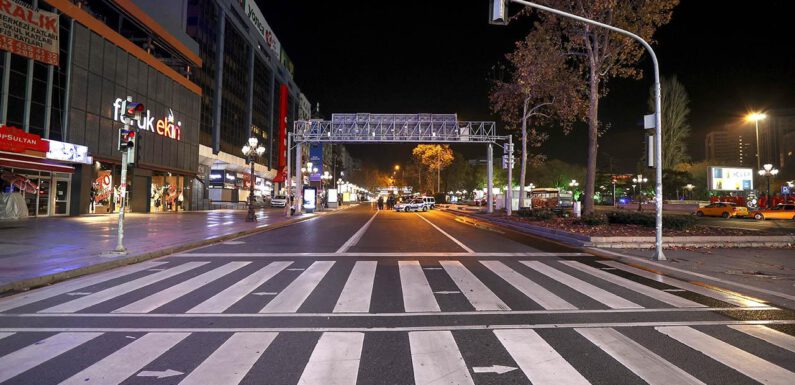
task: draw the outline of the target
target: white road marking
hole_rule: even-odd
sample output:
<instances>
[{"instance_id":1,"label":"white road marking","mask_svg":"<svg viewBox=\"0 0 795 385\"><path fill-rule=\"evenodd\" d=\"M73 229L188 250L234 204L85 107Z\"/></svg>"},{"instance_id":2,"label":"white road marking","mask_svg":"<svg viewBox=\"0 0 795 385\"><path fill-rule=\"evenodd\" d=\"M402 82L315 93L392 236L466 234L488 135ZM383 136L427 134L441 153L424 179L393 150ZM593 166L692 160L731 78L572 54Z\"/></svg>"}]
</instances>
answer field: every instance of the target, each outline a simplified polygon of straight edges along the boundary
<instances>
[{"instance_id":1,"label":"white road marking","mask_svg":"<svg viewBox=\"0 0 795 385\"><path fill-rule=\"evenodd\" d=\"M239 281L210 298L190 309L186 313L221 313L261 286L284 269L293 263L289 261L277 261L271 263L254 273ZM257 292L252 294L259 295ZM260 295L266 295L265 293Z\"/></svg>"},{"instance_id":2,"label":"white road marking","mask_svg":"<svg viewBox=\"0 0 795 385\"><path fill-rule=\"evenodd\" d=\"M136 377L154 377L159 379L183 375L184 373L172 369L168 369L163 371L142 371L137 374L136 373Z\"/></svg>"},{"instance_id":3,"label":"white road marking","mask_svg":"<svg viewBox=\"0 0 795 385\"><path fill-rule=\"evenodd\" d=\"M765 326L757 325L732 325L731 328L750 335L787 350L795 353L795 337L789 335Z\"/></svg>"},{"instance_id":4,"label":"white road marking","mask_svg":"<svg viewBox=\"0 0 795 385\"><path fill-rule=\"evenodd\" d=\"M225 245L237 245L244 244L247 242L243 241L227 241L222 243Z\"/></svg>"},{"instance_id":5,"label":"white road marking","mask_svg":"<svg viewBox=\"0 0 795 385\"><path fill-rule=\"evenodd\" d=\"M461 292L459 291L434 291L434 294L448 295L451 294L461 294Z\"/></svg>"},{"instance_id":6,"label":"white road marking","mask_svg":"<svg viewBox=\"0 0 795 385\"><path fill-rule=\"evenodd\" d=\"M680 289L673 289L670 288L666 289L662 289L662 291L669 292L685 292L688 290Z\"/></svg>"},{"instance_id":7,"label":"white road marking","mask_svg":"<svg viewBox=\"0 0 795 385\"><path fill-rule=\"evenodd\" d=\"M409 338L415 385L443 384L474 385L467 366L450 331L425 331L423 332L409 332Z\"/></svg>"},{"instance_id":8,"label":"white road marking","mask_svg":"<svg viewBox=\"0 0 795 385\"><path fill-rule=\"evenodd\" d=\"M336 254L345 253L349 249L357 244L369 227L376 217L380 211L377 210L369 220L349 239L337 250Z\"/></svg>"},{"instance_id":9,"label":"white road marking","mask_svg":"<svg viewBox=\"0 0 795 385\"><path fill-rule=\"evenodd\" d=\"M189 262L173 267L161 272L156 273L117 285L101 291L39 311L42 313L69 313L76 312L128 293L163 280L183 273L207 264L208 262Z\"/></svg>"},{"instance_id":10,"label":"white road marking","mask_svg":"<svg viewBox=\"0 0 795 385\"><path fill-rule=\"evenodd\" d=\"M256 293L251 293L252 295L263 296L274 296L278 294L278 292L254 292Z\"/></svg>"},{"instance_id":11,"label":"white road marking","mask_svg":"<svg viewBox=\"0 0 795 385\"><path fill-rule=\"evenodd\" d=\"M357 261L354 266L338 299L333 312L338 313L342 312L346 313L353 312L369 312L373 289L377 265L378 261Z\"/></svg>"},{"instance_id":12,"label":"white road marking","mask_svg":"<svg viewBox=\"0 0 795 385\"><path fill-rule=\"evenodd\" d=\"M591 384L543 339L535 332L531 330L497 330L493 332L529 380L535 385L555 385L559 384L576 385L586 385Z\"/></svg>"},{"instance_id":13,"label":"white road marking","mask_svg":"<svg viewBox=\"0 0 795 385\"><path fill-rule=\"evenodd\" d=\"M538 261L522 261L521 263L559 282L576 290L582 294L602 303L607 306L613 308L643 308L641 306L593 285L560 271Z\"/></svg>"},{"instance_id":14,"label":"white road marking","mask_svg":"<svg viewBox=\"0 0 795 385\"><path fill-rule=\"evenodd\" d=\"M520 274L499 261L481 261L479 262L489 269L518 290L545 309L553 309L557 310L566 309L576 309L576 307L528 278Z\"/></svg>"},{"instance_id":15,"label":"white road marking","mask_svg":"<svg viewBox=\"0 0 795 385\"><path fill-rule=\"evenodd\" d=\"M165 268L157 268L153 269L146 270L152 272L156 272L166 270Z\"/></svg>"},{"instance_id":16,"label":"white road marking","mask_svg":"<svg viewBox=\"0 0 795 385\"><path fill-rule=\"evenodd\" d=\"M475 252L471 253L467 252L353 252L331 253L324 252L274 253L191 253L170 255L169 258L279 258L322 258L363 257L382 258L405 257L413 258L422 257L505 257L567 257L590 256L590 254L582 253L562 253L540 252Z\"/></svg>"},{"instance_id":17,"label":"white road marking","mask_svg":"<svg viewBox=\"0 0 795 385\"><path fill-rule=\"evenodd\" d=\"M430 271L437 270L443 270L442 268L438 267L426 267L422 269L425 270Z\"/></svg>"},{"instance_id":18,"label":"white road marking","mask_svg":"<svg viewBox=\"0 0 795 385\"><path fill-rule=\"evenodd\" d=\"M82 296L92 294L91 292L69 292L71 293L66 293L66 295L73 296Z\"/></svg>"},{"instance_id":19,"label":"white road marking","mask_svg":"<svg viewBox=\"0 0 795 385\"><path fill-rule=\"evenodd\" d=\"M50 286L33 290L4 298L0 302L0 312L2 312L43 300L74 291L99 283L107 281L149 269L155 266L160 266L168 262L142 262L142 263L111 270L78 278Z\"/></svg>"},{"instance_id":20,"label":"white road marking","mask_svg":"<svg viewBox=\"0 0 795 385\"><path fill-rule=\"evenodd\" d=\"M61 385L98 384L119 384L129 377L140 371L147 365L187 337L191 333L149 333L132 342L59 384Z\"/></svg>"},{"instance_id":21,"label":"white road marking","mask_svg":"<svg viewBox=\"0 0 795 385\"><path fill-rule=\"evenodd\" d=\"M455 261L439 261L440 264L475 309L479 311L488 310L510 310L510 307L506 304L498 297L469 270L461 262Z\"/></svg>"},{"instance_id":22,"label":"white road marking","mask_svg":"<svg viewBox=\"0 0 795 385\"><path fill-rule=\"evenodd\" d=\"M29 332L88 332L151 333L174 332L197 333L207 332L214 333L225 332L229 333L242 332L276 332L280 333L295 332L397 332L430 331L485 330L520 329L561 329L599 327L608 327L612 328L633 327L686 326L716 326L739 325L795 325L795 320L747 321L727 320L723 321L678 321L644 322L590 323L515 324L458 325L436 326L394 327L287 327L261 328L138 328L100 328L78 327L54 328L50 327L30 328L0 328L0 332L12 332L16 333Z\"/></svg>"},{"instance_id":23,"label":"white road marking","mask_svg":"<svg viewBox=\"0 0 795 385\"><path fill-rule=\"evenodd\" d=\"M304 271L307 269L303 268L289 268L285 270L289 271Z\"/></svg>"},{"instance_id":24,"label":"white road marking","mask_svg":"<svg viewBox=\"0 0 795 385\"><path fill-rule=\"evenodd\" d=\"M715 299L742 307L763 307L768 305L754 301L743 297L739 295L733 295L727 292L717 291L701 286L696 285L680 280L626 265L616 261L600 261L600 263L649 279L657 281L665 284L683 289Z\"/></svg>"},{"instance_id":25,"label":"white road marking","mask_svg":"<svg viewBox=\"0 0 795 385\"><path fill-rule=\"evenodd\" d=\"M795 301L795 295L788 294L756 287L711 276L686 270L687 269L678 268L665 264L654 262L646 258L635 257L614 252L602 249L599 249L599 252L607 253L624 258L629 259L659 267L709 280L732 286L763 293Z\"/></svg>"},{"instance_id":26,"label":"white road marking","mask_svg":"<svg viewBox=\"0 0 795 385\"><path fill-rule=\"evenodd\" d=\"M14 333L0 333L0 339L2 339L10 336L16 334Z\"/></svg>"},{"instance_id":27,"label":"white road marking","mask_svg":"<svg viewBox=\"0 0 795 385\"><path fill-rule=\"evenodd\" d=\"M179 384L184 385L227 384L238 384L246 375L279 333L235 333L228 339L208 357Z\"/></svg>"},{"instance_id":28,"label":"white road marking","mask_svg":"<svg viewBox=\"0 0 795 385\"><path fill-rule=\"evenodd\" d=\"M334 264L334 261L316 261L297 278L292 282L261 310L260 313L277 313L296 312L328 272Z\"/></svg>"},{"instance_id":29,"label":"white road marking","mask_svg":"<svg viewBox=\"0 0 795 385\"><path fill-rule=\"evenodd\" d=\"M440 312L441 310L437 302L419 262L417 261L398 261L399 272L402 292L403 296L404 308L406 312Z\"/></svg>"},{"instance_id":30,"label":"white road marking","mask_svg":"<svg viewBox=\"0 0 795 385\"><path fill-rule=\"evenodd\" d=\"M677 307L707 307L705 305L691 301L639 283L601 270L575 261L560 261L561 263L601 279L636 292L644 295L664 303Z\"/></svg>"},{"instance_id":31,"label":"white road marking","mask_svg":"<svg viewBox=\"0 0 795 385\"><path fill-rule=\"evenodd\" d=\"M168 288L127 305L113 311L115 313L148 313L162 306L186 295L239 269L249 264L251 262L231 262L224 265L169 287Z\"/></svg>"},{"instance_id":32,"label":"white road marking","mask_svg":"<svg viewBox=\"0 0 795 385\"><path fill-rule=\"evenodd\" d=\"M364 333L324 333L320 338L311 355L298 383L302 385L356 385L358 373L364 337Z\"/></svg>"},{"instance_id":33,"label":"white road marking","mask_svg":"<svg viewBox=\"0 0 795 385\"><path fill-rule=\"evenodd\" d=\"M472 367L473 373L491 373L502 374L513 371L519 368L514 367L499 365L492 365L487 367Z\"/></svg>"},{"instance_id":34,"label":"white road marking","mask_svg":"<svg viewBox=\"0 0 795 385\"><path fill-rule=\"evenodd\" d=\"M468 247L463 243L446 232L430 221L428 219L417 213L414 213L441 233L447 237L467 252L470 253L475 253L473 252L475 251Z\"/></svg>"},{"instance_id":35,"label":"white road marking","mask_svg":"<svg viewBox=\"0 0 795 385\"><path fill-rule=\"evenodd\" d=\"M575 330L580 334L620 363L651 385L666 385L670 384L685 385L704 385L702 382L658 355L617 331L610 328L584 328Z\"/></svg>"},{"instance_id":36,"label":"white road marking","mask_svg":"<svg viewBox=\"0 0 795 385\"><path fill-rule=\"evenodd\" d=\"M764 384L790 385L795 377L795 373L773 364L763 359L688 326L671 326L667 327L655 327L656 330L668 336L749 377Z\"/></svg>"},{"instance_id":37,"label":"white road marking","mask_svg":"<svg viewBox=\"0 0 795 385\"><path fill-rule=\"evenodd\" d=\"M16 376L45 362L79 346L103 334L99 332L66 332L52 336L4 356L0 357L0 382L3 382Z\"/></svg>"}]
</instances>

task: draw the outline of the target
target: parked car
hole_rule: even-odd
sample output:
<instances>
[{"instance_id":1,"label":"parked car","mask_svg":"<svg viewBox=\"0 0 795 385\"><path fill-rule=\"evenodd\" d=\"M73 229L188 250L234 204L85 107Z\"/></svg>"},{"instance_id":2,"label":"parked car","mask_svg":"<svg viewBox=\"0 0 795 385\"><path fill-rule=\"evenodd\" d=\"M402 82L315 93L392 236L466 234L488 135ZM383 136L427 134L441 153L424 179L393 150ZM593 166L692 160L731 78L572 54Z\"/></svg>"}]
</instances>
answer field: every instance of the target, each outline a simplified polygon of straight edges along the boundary
<instances>
[{"instance_id":1,"label":"parked car","mask_svg":"<svg viewBox=\"0 0 795 385\"><path fill-rule=\"evenodd\" d=\"M434 197L424 196L423 196L418 199L421 199L424 204L430 209L435 209L435 203L436 205L435 199Z\"/></svg>"},{"instance_id":2,"label":"parked car","mask_svg":"<svg viewBox=\"0 0 795 385\"><path fill-rule=\"evenodd\" d=\"M770 209L760 209L753 211L752 215L756 220L775 219L788 219L795 220L795 204L779 204L775 207Z\"/></svg>"},{"instance_id":3,"label":"parked car","mask_svg":"<svg viewBox=\"0 0 795 385\"><path fill-rule=\"evenodd\" d=\"M428 211L429 209L428 205L424 201L420 199L413 199L415 200L405 201L394 205L394 210L397 211L411 212L412 211Z\"/></svg>"},{"instance_id":4,"label":"parked car","mask_svg":"<svg viewBox=\"0 0 795 385\"><path fill-rule=\"evenodd\" d=\"M279 195L273 197L270 202L271 207L279 207L284 208L287 204L288 198L285 196Z\"/></svg>"},{"instance_id":5,"label":"parked car","mask_svg":"<svg viewBox=\"0 0 795 385\"><path fill-rule=\"evenodd\" d=\"M741 206L731 202L716 202L700 208L695 212L696 216L714 216L726 218L735 217L743 218L749 215L747 207Z\"/></svg>"}]
</instances>

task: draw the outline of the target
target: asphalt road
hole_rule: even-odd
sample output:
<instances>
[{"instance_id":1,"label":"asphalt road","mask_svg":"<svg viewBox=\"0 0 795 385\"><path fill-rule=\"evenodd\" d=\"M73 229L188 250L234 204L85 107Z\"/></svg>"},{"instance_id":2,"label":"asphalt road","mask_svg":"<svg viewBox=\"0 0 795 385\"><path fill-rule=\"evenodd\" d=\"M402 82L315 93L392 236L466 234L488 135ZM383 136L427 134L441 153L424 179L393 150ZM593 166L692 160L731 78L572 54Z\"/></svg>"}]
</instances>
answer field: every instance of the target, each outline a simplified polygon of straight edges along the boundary
<instances>
[{"instance_id":1,"label":"asphalt road","mask_svg":"<svg viewBox=\"0 0 795 385\"><path fill-rule=\"evenodd\" d=\"M758 231L791 233L795 232L795 221L789 220L756 220L752 218L727 218L727 219L716 217L702 217L697 219L700 225L715 227L732 228Z\"/></svg>"},{"instance_id":2,"label":"asphalt road","mask_svg":"<svg viewBox=\"0 0 795 385\"><path fill-rule=\"evenodd\" d=\"M0 299L0 383L17 384L432 384L792 384L795 378L795 317L792 311L757 302L743 295L674 279L499 229L475 227L447 213L394 213L361 206L285 227L200 249L68 281Z\"/></svg>"}]
</instances>

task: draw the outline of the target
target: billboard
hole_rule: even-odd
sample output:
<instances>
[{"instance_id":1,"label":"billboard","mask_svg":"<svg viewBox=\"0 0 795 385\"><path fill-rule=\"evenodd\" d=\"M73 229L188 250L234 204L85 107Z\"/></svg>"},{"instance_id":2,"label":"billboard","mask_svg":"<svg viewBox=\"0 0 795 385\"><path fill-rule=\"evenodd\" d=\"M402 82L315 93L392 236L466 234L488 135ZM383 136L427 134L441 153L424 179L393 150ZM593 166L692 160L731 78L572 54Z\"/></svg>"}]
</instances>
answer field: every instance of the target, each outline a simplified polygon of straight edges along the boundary
<instances>
[{"instance_id":1,"label":"billboard","mask_svg":"<svg viewBox=\"0 0 795 385\"><path fill-rule=\"evenodd\" d=\"M257 31L262 37L271 51L274 52L277 58L281 58L282 51L281 46L273 31L266 21L264 16L254 0L245 0L240 4L244 5L244 9L246 14Z\"/></svg>"},{"instance_id":2,"label":"billboard","mask_svg":"<svg viewBox=\"0 0 795 385\"><path fill-rule=\"evenodd\" d=\"M753 169L749 168L739 168L714 166L709 168L708 181L709 189L713 191L749 191L753 190Z\"/></svg>"},{"instance_id":3,"label":"billboard","mask_svg":"<svg viewBox=\"0 0 795 385\"><path fill-rule=\"evenodd\" d=\"M0 7L0 49L38 61L55 66L59 66L59 18L57 14L32 8L28 5L15 1L3 1Z\"/></svg>"},{"instance_id":4,"label":"billboard","mask_svg":"<svg viewBox=\"0 0 795 385\"><path fill-rule=\"evenodd\" d=\"M312 168L315 168L319 171L315 172L308 170L309 174L309 178L310 182L317 182L321 181L321 176L323 172L323 148L322 144L318 143L311 143L309 150L309 160L312 164Z\"/></svg>"}]
</instances>

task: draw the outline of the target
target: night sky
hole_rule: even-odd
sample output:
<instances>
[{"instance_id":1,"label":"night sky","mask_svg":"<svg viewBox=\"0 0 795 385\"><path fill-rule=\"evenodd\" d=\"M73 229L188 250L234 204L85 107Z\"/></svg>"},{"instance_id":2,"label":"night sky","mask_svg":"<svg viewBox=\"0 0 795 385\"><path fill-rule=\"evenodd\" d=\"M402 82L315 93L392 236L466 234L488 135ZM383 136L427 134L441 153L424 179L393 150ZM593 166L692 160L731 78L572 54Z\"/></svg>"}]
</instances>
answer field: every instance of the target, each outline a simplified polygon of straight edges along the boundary
<instances>
[{"instance_id":1,"label":"night sky","mask_svg":"<svg viewBox=\"0 0 795 385\"><path fill-rule=\"evenodd\" d=\"M408 1L387 3L368 1L330 2L304 2L284 0L257 0L267 20L295 65L296 82L312 103L320 102L321 112L328 117L334 112L411 113L457 113L461 120L497 120L490 114L488 102L488 72L528 30L528 19L505 28L488 25L488 1ZM795 107L795 34L787 1L758 1L752 2L683 0L674 13L671 23L658 30L655 46L663 75L677 75L690 94L692 134L688 149L695 161L704 159L704 133L739 121L748 110ZM601 101L600 119L612 127L600 140L600 164L610 156L616 169L633 170L642 150L642 131L638 124L644 114L649 113L646 106L651 77L638 80L614 80L609 83L610 94ZM586 134L583 126L567 136L555 131L544 149L548 157L584 164L586 156ZM386 167L409 157L411 146L391 145L388 152L374 146L349 146L354 155ZM486 150L470 147L460 148L469 156L483 156ZM650 76L651 62L646 59L638 65Z\"/></svg>"}]
</instances>

